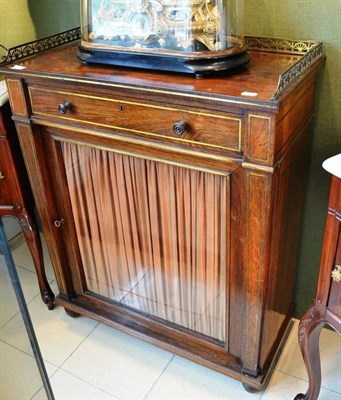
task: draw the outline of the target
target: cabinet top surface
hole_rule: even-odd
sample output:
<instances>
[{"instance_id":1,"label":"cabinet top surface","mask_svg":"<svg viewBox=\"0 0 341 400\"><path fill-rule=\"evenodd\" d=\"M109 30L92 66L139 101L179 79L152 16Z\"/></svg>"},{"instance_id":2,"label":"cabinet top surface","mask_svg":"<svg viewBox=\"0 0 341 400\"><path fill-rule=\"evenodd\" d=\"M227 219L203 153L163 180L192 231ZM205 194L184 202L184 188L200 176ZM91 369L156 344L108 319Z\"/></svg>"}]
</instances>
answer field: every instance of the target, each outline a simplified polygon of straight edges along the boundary
<instances>
[{"instance_id":1,"label":"cabinet top surface","mask_svg":"<svg viewBox=\"0 0 341 400\"><path fill-rule=\"evenodd\" d=\"M85 65L77 57L77 44L72 44L42 53L16 63L0 68L0 72L6 76L33 77L41 79L50 79L81 83L93 84L126 88L142 88L148 91L158 91L166 93L184 94L212 99L238 98L241 103L262 104L271 108L277 108L278 101L272 99L278 85L279 76L296 63L301 57L300 55L250 50L251 61L248 66L236 71L232 71L228 73L196 79L194 75L176 74L101 65ZM14 69L15 66L25 67L20 69Z\"/></svg>"}]
</instances>

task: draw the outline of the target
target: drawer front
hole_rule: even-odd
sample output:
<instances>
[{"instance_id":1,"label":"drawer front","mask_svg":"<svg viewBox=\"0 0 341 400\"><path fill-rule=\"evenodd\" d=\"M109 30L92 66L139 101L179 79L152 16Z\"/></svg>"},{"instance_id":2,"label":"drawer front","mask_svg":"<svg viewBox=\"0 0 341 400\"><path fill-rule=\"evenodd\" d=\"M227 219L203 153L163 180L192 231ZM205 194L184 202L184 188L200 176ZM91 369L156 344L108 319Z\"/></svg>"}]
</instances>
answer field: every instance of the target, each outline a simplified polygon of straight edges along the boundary
<instances>
[{"instance_id":1,"label":"drawer front","mask_svg":"<svg viewBox=\"0 0 341 400\"><path fill-rule=\"evenodd\" d=\"M109 128L153 139L161 139L171 143L220 150L241 151L241 119L234 115L223 115L173 108L140 102L101 97L85 94L76 94L65 91L60 91L34 87L29 87L33 115L39 117L47 117L72 122L72 121ZM71 105L64 115L58 111L58 104L70 103ZM180 134L175 133L173 129L178 129Z\"/></svg>"}]
</instances>

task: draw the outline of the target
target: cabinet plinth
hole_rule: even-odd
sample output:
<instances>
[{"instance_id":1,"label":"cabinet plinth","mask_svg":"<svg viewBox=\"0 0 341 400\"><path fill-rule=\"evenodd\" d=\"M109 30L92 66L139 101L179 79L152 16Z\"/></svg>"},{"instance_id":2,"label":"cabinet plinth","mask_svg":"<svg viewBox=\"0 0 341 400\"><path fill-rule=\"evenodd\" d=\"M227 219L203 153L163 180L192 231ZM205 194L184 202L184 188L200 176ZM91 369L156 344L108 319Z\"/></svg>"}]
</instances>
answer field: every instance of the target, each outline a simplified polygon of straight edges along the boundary
<instances>
[{"instance_id":1,"label":"cabinet plinth","mask_svg":"<svg viewBox=\"0 0 341 400\"><path fill-rule=\"evenodd\" d=\"M239 73L197 80L189 76L82 65L76 57L77 45L70 45L25 60L21 71L3 67L1 72L7 77L18 135L60 291L55 301L73 313L94 318L237 379L250 389L261 390L267 382L273 361L289 324L293 307L293 294L309 147L309 137L317 73L324 60L320 57L276 100L272 99L280 74L299 59L298 55L250 50L251 64Z\"/></svg>"}]
</instances>

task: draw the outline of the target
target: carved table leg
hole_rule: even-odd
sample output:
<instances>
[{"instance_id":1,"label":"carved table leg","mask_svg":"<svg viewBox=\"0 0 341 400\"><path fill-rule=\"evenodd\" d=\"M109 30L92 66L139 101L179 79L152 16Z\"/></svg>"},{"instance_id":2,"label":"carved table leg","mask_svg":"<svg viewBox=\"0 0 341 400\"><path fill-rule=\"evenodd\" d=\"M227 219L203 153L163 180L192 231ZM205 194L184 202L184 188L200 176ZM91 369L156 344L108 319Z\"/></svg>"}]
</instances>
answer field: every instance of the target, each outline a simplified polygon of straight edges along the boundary
<instances>
[{"instance_id":1,"label":"carved table leg","mask_svg":"<svg viewBox=\"0 0 341 400\"><path fill-rule=\"evenodd\" d=\"M28 214L24 208L21 213L17 215L17 219L20 225L33 259L38 279L38 282L43 302L47 305L48 309L51 310L54 308L54 299L55 297L50 287L46 277L44 265L42 246L38 230L34 221Z\"/></svg>"},{"instance_id":2,"label":"carved table leg","mask_svg":"<svg viewBox=\"0 0 341 400\"><path fill-rule=\"evenodd\" d=\"M309 387L307 393L304 395L299 393L295 398L295 400L316 400L319 394L321 385L321 368L320 364L319 341L320 333L324 325L323 317L318 309L313 305L302 318L299 325L299 339L300 347L308 374L309 382Z\"/></svg>"}]
</instances>

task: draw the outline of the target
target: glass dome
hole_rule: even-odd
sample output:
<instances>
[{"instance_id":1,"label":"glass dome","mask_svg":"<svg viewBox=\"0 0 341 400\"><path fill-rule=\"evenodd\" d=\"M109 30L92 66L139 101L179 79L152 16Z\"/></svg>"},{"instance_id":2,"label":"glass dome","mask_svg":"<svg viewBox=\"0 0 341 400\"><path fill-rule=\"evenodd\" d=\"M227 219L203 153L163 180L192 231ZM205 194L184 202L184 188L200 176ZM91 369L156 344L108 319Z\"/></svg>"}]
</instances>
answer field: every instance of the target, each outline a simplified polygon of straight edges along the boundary
<instances>
[{"instance_id":1,"label":"glass dome","mask_svg":"<svg viewBox=\"0 0 341 400\"><path fill-rule=\"evenodd\" d=\"M249 58L242 40L240 36L241 26L240 22L243 16L242 0L81 0L81 25L82 39L80 47L79 56L85 62L99 63L193 73L200 75L212 72L234 68L248 62Z\"/></svg>"}]
</instances>

